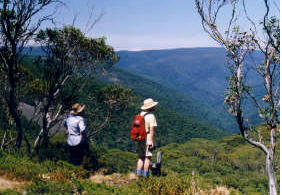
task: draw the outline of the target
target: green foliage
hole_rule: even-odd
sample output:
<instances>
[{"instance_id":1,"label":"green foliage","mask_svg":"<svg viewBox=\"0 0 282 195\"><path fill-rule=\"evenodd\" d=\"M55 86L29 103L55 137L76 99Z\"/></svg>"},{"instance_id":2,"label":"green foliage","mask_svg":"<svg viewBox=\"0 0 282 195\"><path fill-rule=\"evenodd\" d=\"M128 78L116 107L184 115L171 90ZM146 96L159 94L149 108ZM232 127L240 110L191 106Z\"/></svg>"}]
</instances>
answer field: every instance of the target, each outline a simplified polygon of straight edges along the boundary
<instances>
[{"instance_id":1,"label":"green foliage","mask_svg":"<svg viewBox=\"0 0 282 195\"><path fill-rule=\"evenodd\" d=\"M160 104L157 108L155 113L157 120L158 126L155 131L155 145L158 147L164 146L172 142L183 143L190 139L195 138L218 139L227 134L215 128L193 120L190 118L181 116L178 114L163 107L161 101ZM95 143L100 144L108 148L118 148L125 151L136 151L137 147L135 142L130 139L129 133L134 115L138 114L140 111L141 104L143 100L139 97L132 102L132 103L123 113L119 113L112 116L112 119L108 126L102 131L97 134L94 139Z\"/></svg>"},{"instance_id":2,"label":"green foliage","mask_svg":"<svg viewBox=\"0 0 282 195\"><path fill-rule=\"evenodd\" d=\"M242 139L240 135L236 135L216 140L194 139L183 144L173 143L158 149L163 152L162 169L163 175L160 177L151 176L147 179L142 178L125 185L111 186L103 184L94 184L88 177L97 169L90 169L86 170L82 168L84 166L74 166L57 158L57 161L43 160L39 163L36 159L31 160L23 156L0 153L0 175L4 175L8 178L15 178L18 180L30 180L31 184L24 187L28 194L68 194L72 193L95 194L134 194L138 195L147 194L173 195L184 194L220 194L220 190L226 191L234 195L247 194L262 195L267 194L268 184L264 169L264 154L259 150L251 146ZM91 152L95 154L97 158L98 168L101 168L105 174L118 173L125 174L135 171L137 158L137 154L123 151L116 149L108 150L104 149L99 146L91 145ZM61 140L62 142L62 136L58 136L53 139L54 144ZM6 194L16 194L16 191L7 190L2 193ZM51 148L55 154L57 150L67 151L60 147L56 148ZM279 169L279 158L275 160ZM153 161L156 160L154 154ZM222 185L222 189L217 188Z\"/></svg>"},{"instance_id":3,"label":"green foliage","mask_svg":"<svg viewBox=\"0 0 282 195\"><path fill-rule=\"evenodd\" d=\"M270 39L270 42L275 49L276 49L279 54L280 52L280 22L279 18L273 16L269 18L265 18L265 24L263 29L268 35ZM279 60L278 58L275 60Z\"/></svg>"},{"instance_id":4,"label":"green foliage","mask_svg":"<svg viewBox=\"0 0 282 195\"><path fill-rule=\"evenodd\" d=\"M155 141L159 149L164 152L163 164L164 176L159 178L152 177L148 180L139 180L127 186L117 187L107 186L103 184L93 184L85 179L93 172L101 168L108 174L119 172L124 174L135 170L137 155L126 151L136 151L136 143L130 140L129 131L133 116L139 112L142 101L149 93L140 93L142 96L137 96L130 101L126 98L131 95L132 91L124 88L120 85L106 86L93 80L87 80L84 87L91 96L85 96L85 94L73 93L79 91L79 87L85 80L75 76L67 81L62 91L63 95L58 98L71 98L65 106L66 111L73 101L87 103L85 118L88 126L93 122L90 116L92 110L98 111L94 115L98 121L103 122L103 118L109 105L115 108L111 115L112 120L108 127L96 134L93 140L95 145L91 144L90 151L82 166L77 167L67 163L69 159L68 148L65 135L60 133L51 139L47 147L38 149L38 155L32 157L32 161L27 157L0 153L0 175L4 175L9 178L15 178L19 180L31 180L31 185L27 188L28 194L44 193L49 194L67 194L71 193L100 194L146 194L153 193L166 194L166 192L177 194L189 193L193 195L193 190L202 190L207 192L214 185L237 189L246 194L267 194L267 181L264 172L264 157L261 152L247 144L240 136L222 137L224 133L213 127L182 116L168 109L169 99L161 99L160 104L155 112L158 124L156 131ZM36 135L36 131L39 127L34 124L28 129L24 121L25 132L28 132L28 139L32 140ZM262 135L268 135L267 129L261 127ZM275 158L275 165L279 171L279 158ZM36 70L38 67L28 65L29 70ZM230 194L238 194L237 190L231 190ZM191 187L192 180L196 182L193 189ZM120 148L108 150L102 147L111 148ZM195 177L190 176L192 172L196 173ZM164 92L159 98L167 96ZM216 140L204 140L206 139L218 139ZM8 191L4 193L15 193ZM34 71L34 75L38 74Z\"/></svg>"},{"instance_id":5,"label":"green foliage","mask_svg":"<svg viewBox=\"0 0 282 195\"><path fill-rule=\"evenodd\" d=\"M1 163L0 164L0 175L4 175L6 177L11 178L15 178L21 180L31 180L35 178L40 174L44 173L44 171L47 172L47 169L41 167L40 164L36 163L32 163L27 157L19 157L12 155L5 155L0 158Z\"/></svg>"},{"instance_id":6,"label":"green foliage","mask_svg":"<svg viewBox=\"0 0 282 195\"><path fill-rule=\"evenodd\" d=\"M52 181L36 180L27 190L28 194L72 194L73 192L73 186L69 183L56 182Z\"/></svg>"},{"instance_id":7,"label":"green foliage","mask_svg":"<svg viewBox=\"0 0 282 195\"><path fill-rule=\"evenodd\" d=\"M25 181L36 180L41 179L43 174L44 175L48 174L48 177L54 180L61 181L66 181L72 178L83 178L88 176L88 172L80 167L77 167L64 161L60 160L56 162L48 160L46 160L40 163L35 159L32 161L27 157L23 157L19 155L4 154L0 159L1 164L0 167L0 175L4 176L7 178Z\"/></svg>"},{"instance_id":8,"label":"green foliage","mask_svg":"<svg viewBox=\"0 0 282 195\"><path fill-rule=\"evenodd\" d=\"M125 68L139 75L142 75L161 85L179 92L193 99L196 106L201 104L198 110L205 115L197 117L203 121L207 121L211 124L224 128L225 130L234 132L238 129L235 122L228 114L223 103L224 98L223 94L227 86L226 77L227 76L224 64L226 63L226 51L222 48L187 48L185 49L153 50L149 51L132 52L130 51L121 51L117 52L120 56L120 60L117 65L117 67ZM189 115L189 110L185 110L186 106L180 102L185 99L179 99L176 95L173 104L177 104L179 102L184 107L177 110L174 106L170 106L175 112L179 110L182 114ZM258 76L250 77L250 81L257 85L261 85L258 81ZM262 55L254 51L255 59L260 59ZM251 61L248 57L247 64ZM123 78L119 80L123 83ZM194 107L190 103L189 107ZM139 83L143 85L143 81ZM170 96L174 96L173 92ZM132 85L135 85L135 81Z\"/></svg>"},{"instance_id":9,"label":"green foliage","mask_svg":"<svg viewBox=\"0 0 282 195\"><path fill-rule=\"evenodd\" d=\"M135 151L136 149L135 143L130 140L129 131L131 124L134 115L140 112L140 107L144 97L148 97L150 93L161 94L161 96L157 96L157 100L161 103L156 113L159 126L156 131L156 144L159 146L163 146L169 143L174 142L182 143L194 137L213 139L219 138L226 134L211 126L197 122L189 118L181 116L176 113L164 108L165 107L169 108L173 105L171 99L163 98L169 94L176 94L172 92L167 93L161 89L161 86L154 87L161 90L156 92L148 90L133 90L124 88L120 85L106 86L94 80L87 80L77 77L75 77L68 80L65 84L64 88L61 89L61 95L57 98L61 98L64 103L63 110L68 110L74 102L80 102L86 104L85 116L88 129L87 130L90 134L94 135L94 139L95 143L103 145L104 147L117 148L127 151ZM31 65L33 58L27 58L26 66L34 73L38 72L38 67ZM198 106L193 106L189 112L194 114L194 118L201 115L198 112ZM111 114L111 120L108 126L105 126L99 130L100 127L107 118L108 114ZM130 83L134 77L124 75ZM154 86L151 82L145 83L145 86ZM84 84L84 90L80 91L80 86ZM108 113L111 106L112 112ZM133 92L137 93L135 97ZM140 93L142 97L138 97ZM180 109L182 106L178 105Z\"/></svg>"},{"instance_id":10,"label":"green foliage","mask_svg":"<svg viewBox=\"0 0 282 195\"><path fill-rule=\"evenodd\" d=\"M123 88L121 85L115 85L111 86L102 87L101 92L103 96L103 100L107 102L110 106L111 107L115 108L115 110L118 109L123 109L129 105L130 105L132 97L132 90Z\"/></svg>"},{"instance_id":11,"label":"green foliage","mask_svg":"<svg viewBox=\"0 0 282 195\"><path fill-rule=\"evenodd\" d=\"M150 178L147 180L143 180L142 182L138 182L141 188L141 190L145 192L145 194L151 195L158 194L171 194L175 195L186 194L191 194L196 192L196 189L191 189L193 186L192 181L192 177L187 175L183 176L177 175L178 174L173 174L164 178ZM205 182L201 182L202 184ZM199 184L199 182L196 183Z\"/></svg>"},{"instance_id":12,"label":"green foliage","mask_svg":"<svg viewBox=\"0 0 282 195\"><path fill-rule=\"evenodd\" d=\"M40 147L38 151L37 152L33 154L32 158L36 161L43 162L51 160L53 162L60 162L62 161L71 162L70 156L69 147L66 141L66 135L63 133L59 133L54 137L52 138L50 143L45 147ZM100 168L101 168L102 164L98 162L101 156L105 153L106 153L106 149L101 147L97 145L90 144L90 148L82 163L82 167L86 170L90 171L94 171Z\"/></svg>"},{"instance_id":13,"label":"green foliage","mask_svg":"<svg viewBox=\"0 0 282 195\"><path fill-rule=\"evenodd\" d=\"M17 192L18 191L7 189L9 190L1 191L0 190L1 195L20 195L23 193Z\"/></svg>"},{"instance_id":14,"label":"green foliage","mask_svg":"<svg viewBox=\"0 0 282 195\"><path fill-rule=\"evenodd\" d=\"M226 137L218 141L212 141L201 139L193 139L183 144L170 144L160 149L164 152L163 162L163 166L180 174L186 173L190 173L194 171L202 177L206 178L209 182L217 185L221 185L237 189L247 194L267 194L268 184L264 169L264 164L265 158L263 152L251 146L243 140L240 135L235 135L237 136ZM277 158L275 162L280 162ZM276 155L280 155L277 152Z\"/></svg>"},{"instance_id":15,"label":"green foliage","mask_svg":"<svg viewBox=\"0 0 282 195\"><path fill-rule=\"evenodd\" d=\"M118 58L114 51L114 49L106 44L105 38L97 38L97 39L85 37L85 35L78 29L72 26L66 26L60 29L51 29L41 30L38 34L36 40L38 42L43 46L43 50L47 56L46 61L49 65L55 66L60 66L53 70L53 68L49 69L49 71L55 71L54 73L57 73L58 69L62 70L64 74L71 74L73 71L81 73L84 75L90 75L95 73L100 67L105 68L103 67L109 65L111 66L118 61Z\"/></svg>"},{"instance_id":16,"label":"green foliage","mask_svg":"<svg viewBox=\"0 0 282 195\"><path fill-rule=\"evenodd\" d=\"M27 190L27 194L29 195L36 194L85 194L106 195L110 194L121 195L126 194L137 195L141 195L136 188L131 189L129 188L121 188L109 186L102 184L94 184L87 181L76 180L72 180L66 183L57 182L40 180L31 185Z\"/></svg>"},{"instance_id":17,"label":"green foliage","mask_svg":"<svg viewBox=\"0 0 282 195\"><path fill-rule=\"evenodd\" d=\"M108 174L115 173L115 172L122 173L134 172L136 163L137 155L132 153L127 152L123 152L117 149L113 149L111 150L110 150L106 153L102 155L101 156L99 160L100 166L106 169L106 172L104 173Z\"/></svg>"},{"instance_id":18,"label":"green foliage","mask_svg":"<svg viewBox=\"0 0 282 195\"><path fill-rule=\"evenodd\" d=\"M106 86L94 80L84 79L80 77L75 77L68 79L57 98L60 102L64 102L62 110L67 111L73 103L78 102L86 104L85 117L88 129L88 136L94 136L93 140L97 143L109 148L117 148L128 151L136 151L135 143L130 140L129 131L131 124L134 115L140 112L140 107L145 97L153 97L159 101L160 105L156 112L157 119L159 126L156 131L156 142L157 146L162 146L173 142L182 143L195 137L211 139L216 139L221 137L226 134L222 132L215 127L202 123L194 121L195 118L199 119L208 117L208 115L198 112L202 107L189 100L189 106L185 108L187 113L190 113L193 119L181 116L177 113L167 110L171 109L181 110L188 100L182 99L176 103L173 99L173 95L178 95L174 91L164 90L162 86L127 73L121 72L122 78L128 83L136 83L141 88L134 88L134 90L124 88L120 85ZM40 74L40 67L32 65L34 58L28 57L25 64L35 75ZM107 127L107 122L110 115L110 122ZM136 98L131 94L134 92L136 93ZM138 82L134 81L134 78L138 80ZM80 86L84 86L82 91ZM127 86L124 82L121 84ZM119 74L119 70L115 73ZM37 87L42 85L34 85Z\"/></svg>"},{"instance_id":19,"label":"green foliage","mask_svg":"<svg viewBox=\"0 0 282 195\"><path fill-rule=\"evenodd\" d=\"M38 143L35 147L38 148L38 145L47 145L49 139L48 135L49 131L56 123L59 116L65 114L73 103L83 96L85 99L89 99L89 90L84 90L84 87L89 78L102 70L110 67L119 60L111 46L107 45L104 38L95 39L86 37L79 29L72 26L66 26L59 29L52 29L40 30L34 40L41 46L44 52L44 56L38 56L35 60L31 57L32 64L25 67L28 70L35 70L25 88L21 94L24 94L26 99L33 104L41 107L37 115L41 114L42 120L42 134L39 138ZM121 87L114 87L118 91L109 91L115 94L114 98L120 99L110 99L106 96L110 92L104 90L104 97L109 99L99 99L99 103L107 110L116 108L122 104L126 104L126 99L130 94L130 90L126 90ZM108 113L106 119L101 119L102 123L109 120ZM26 62L31 58L25 58ZM90 109L92 105L87 105ZM112 105L115 100L115 106Z\"/></svg>"},{"instance_id":20,"label":"green foliage","mask_svg":"<svg viewBox=\"0 0 282 195\"><path fill-rule=\"evenodd\" d=\"M202 103L195 99L191 98L193 93L184 95L180 92L171 87L167 87L165 83L160 83L151 78L147 77L143 75L133 73L123 68L118 67L114 67L108 71L108 73L99 77L102 81L112 84L120 84L126 87L133 89L135 93L144 98L151 97L157 100L165 107L173 111L193 119L209 125L210 126L216 126L217 128L224 129L227 131L231 131L231 126L232 120L227 120L228 117L225 116L211 107L209 103ZM123 59L121 57L121 62ZM229 128L225 128L228 126Z\"/></svg>"},{"instance_id":21,"label":"green foliage","mask_svg":"<svg viewBox=\"0 0 282 195\"><path fill-rule=\"evenodd\" d=\"M58 76L63 77L71 74L66 69L61 67L63 65L53 64L55 68L49 70L55 71L55 73L48 71L44 74L42 74L42 64L35 63L33 57L27 57L25 61L25 66L34 73L35 79L30 84L29 90L30 88L29 96L26 97L26 101L32 104L37 99L41 100L44 97L49 97L51 102L55 105L60 103L62 106L62 113L68 112L74 102L80 102L86 105L86 115L88 130L94 132L89 134L89 136L96 133L95 132L104 122L106 125L109 118L113 111L117 115L127 108L134 96L132 94L132 90L124 88L120 85L104 85L88 77L83 77L79 74L72 75L72 77L68 78L66 82L61 86L57 83L59 79L55 75L61 72ZM53 96L54 90L59 90L59 93L55 96ZM87 67L80 67L82 69L87 72ZM44 64L43 66L50 68L48 64ZM48 75L47 83L43 80L46 80L46 75ZM50 75L54 75L50 80ZM49 83L52 79L54 83ZM113 62L107 62L112 64ZM96 64L97 67L100 64Z\"/></svg>"}]
</instances>

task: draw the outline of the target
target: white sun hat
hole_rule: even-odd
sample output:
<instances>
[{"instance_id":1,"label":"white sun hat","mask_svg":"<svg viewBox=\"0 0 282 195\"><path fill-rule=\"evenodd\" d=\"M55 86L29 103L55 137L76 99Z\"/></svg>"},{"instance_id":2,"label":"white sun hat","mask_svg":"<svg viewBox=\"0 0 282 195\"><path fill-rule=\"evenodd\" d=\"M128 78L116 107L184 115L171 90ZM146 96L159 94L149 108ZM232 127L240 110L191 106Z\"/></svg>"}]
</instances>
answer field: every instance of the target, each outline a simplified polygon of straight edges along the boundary
<instances>
[{"instance_id":1,"label":"white sun hat","mask_svg":"<svg viewBox=\"0 0 282 195\"><path fill-rule=\"evenodd\" d=\"M142 107L140 108L143 110L147 110L154 107L159 103L157 102L156 102L151 98L147 98L149 99L145 99Z\"/></svg>"},{"instance_id":2,"label":"white sun hat","mask_svg":"<svg viewBox=\"0 0 282 195\"><path fill-rule=\"evenodd\" d=\"M73 105L72 108L71 112L69 113L74 114L78 114L82 112L84 110L85 106L86 105L82 105L78 103L77 103Z\"/></svg>"}]
</instances>

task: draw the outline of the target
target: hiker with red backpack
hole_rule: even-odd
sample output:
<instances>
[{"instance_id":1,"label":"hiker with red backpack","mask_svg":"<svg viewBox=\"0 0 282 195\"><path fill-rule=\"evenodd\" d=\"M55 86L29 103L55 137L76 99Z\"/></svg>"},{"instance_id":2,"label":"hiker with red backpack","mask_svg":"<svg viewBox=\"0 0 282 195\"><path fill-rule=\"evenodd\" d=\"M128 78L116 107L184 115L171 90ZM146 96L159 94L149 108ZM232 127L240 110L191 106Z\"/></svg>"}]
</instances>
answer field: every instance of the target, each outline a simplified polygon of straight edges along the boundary
<instances>
[{"instance_id":1,"label":"hiker with red backpack","mask_svg":"<svg viewBox=\"0 0 282 195\"><path fill-rule=\"evenodd\" d=\"M153 99L149 98L145 100L144 99L144 103L140 110L142 110L140 114L135 116L132 126L131 131L131 138L136 141L138 142L138 156L139 158L137 164L137 176L140 177L142 176L142 168L144 171L144 177L148 177L149 173L149 169L152 156L152 152L154 148L154 129L157 125L156 119L154 114L153 113L158 102L155 102Z\"/></svg>"}]
</instances>

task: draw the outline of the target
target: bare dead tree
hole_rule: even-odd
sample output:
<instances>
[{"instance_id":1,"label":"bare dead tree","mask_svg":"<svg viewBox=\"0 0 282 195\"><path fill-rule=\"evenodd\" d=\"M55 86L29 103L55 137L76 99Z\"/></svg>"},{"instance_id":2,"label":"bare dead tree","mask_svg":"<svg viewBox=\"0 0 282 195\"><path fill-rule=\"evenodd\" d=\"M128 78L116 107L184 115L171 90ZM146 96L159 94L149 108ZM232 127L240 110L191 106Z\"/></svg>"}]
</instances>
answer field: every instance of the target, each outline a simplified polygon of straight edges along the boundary
<instances>
[{"instance_id":1,"label":"bare dead tree","mask_svg":"<svg viewBox=\"0 0 282 195\"><path fill-rule=\"evenodd\" d=\"M277 195L277 184L273 165L276 143L276 139L279 134L278 126L280 122L278 114L280 110L280 98L279 94L280 88L279 68L280 64L280 25L277 17L270 17L270 8L268 0L263 0L266 10L262 18L262 26L260 31L258 31L260 26L253 21L248 15L245 1L231 0L195 0L196 9L201 18L204 31L208 33L210 37L226 49L230 60L229 67L230 73L229 82L229 86L227 90L225 102L229 107L229 111L235 118L242 136L247 142L263 151L266 156L266 171L269 182L269 191L271 195ZM261 77L264 84L265 92L264 97L262 102L252 91L253 88L246 83L247 78L246 69L246 56L253 54L258 51L263 55L263 59L259 64L254 60L253 66L257 72ZM245 111L243 105L244 98L250 99L256 106L258 110L258 115L264 120L269 132L269 138L264 142L259 130L253 128L248 123L250 122L245 117ZM228 7L231 9L230 16L228 24L223 31L218 25L218 17L222 10ZM248 20L250 25L247 30L241 30L238 22L239 16L238 12L239 8L243 8L245 14L243 17Z\"/></svg>"},{"instance_id":2,"label":"bare dead tree","mask_svg":"<svg viewBox=\"0 0 282 195\"><path fill-rule=\"evenodd\" d=\"M52 19L52 13L41 17L34 22L34 18L37 16L50 5L59 2L59 0L44 0L40 1L36 0L4 0L0 2L0 55L1 73L6 74L6 79L2 90L5 90L5 94L4 97L9 109L10 114L15 122L17 132L16 147L20 149L21 145L23 136L23 130L21 122L20 115L18 108L19 102L17 89L21 83L19 74L20 70L20 66L22 58L22 52L24 48L44 21Z\"/></svg>"}]
</instances>

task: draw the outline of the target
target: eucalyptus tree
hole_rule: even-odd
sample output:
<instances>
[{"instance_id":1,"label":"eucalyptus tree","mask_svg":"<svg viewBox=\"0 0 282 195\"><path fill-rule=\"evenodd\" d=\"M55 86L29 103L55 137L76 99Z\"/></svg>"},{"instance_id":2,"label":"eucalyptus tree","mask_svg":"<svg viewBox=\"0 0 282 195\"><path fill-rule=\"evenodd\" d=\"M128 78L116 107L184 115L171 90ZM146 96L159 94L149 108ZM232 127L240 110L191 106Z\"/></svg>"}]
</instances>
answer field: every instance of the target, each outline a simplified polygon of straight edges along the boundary
<instances>
[{"instance_id":1,"label":"eucalyptus tree","mask_svg":"<svg viewBox=\"0 0 282 195\"><path fill-rule=\"evenodd\" d=\"M51 5L55 5L60 2L57 0L0 0L0 5L0 72L3 77L1 77L1 95L2 104L8 108L9 115L14 121L17 130L16 147L20 148L22 143L23 133L23 128L21 122L20 114L18 109L19 103L19 96L18 89L23 86L22 77L23 69L21 68L22 52L27 44L38 30L42 23L43 22L52 18L52 11L47 14L41 14Z\"/></svg>"},{"instance_id":2,"label":"eucalyptus tree","mask_svg":"<svg viewBox=\"0 0 282 195\"><path fill-rule=\"evenodd\" d=\"M49 130L58 125L64 115L75 101L81 100L87 104L87 115L92 119L88 128L88 136L91 137L99 130L103 128L109 121L112 110L123 107L130 98L131 92L119 86L104 88L99 98L94 94L88 83L91 79L95 79L95 74L100 74L105 70L113 65L118 61L118 57L111 46L107 45L104 38L92 38L86 37L84 33L78 29L72 26L67 26L60 28L41 30L37 35L36 42L41 45L44 52L38 59L36 64L41 73L31 84L31 93L33 97L36 113L42 115L42 129L39 133L34 144L35 147L48 144L49 137L55 134Z\"/></svg>"},{"instance_id":3,"label":"eucalyptus tree","mask_svg":"<svg viewBox=\"0 0 282 195\"><path fill-rule=\"evenodd\" d=\"M128 106L134 101L132 101L135 97L131 89L127 89L119 85L113 85L109 86L104 86L96 95L92 92L87 94L87 100L84 102L89 106L86 111L86 115L88 119L89 123L87 136L91 141L96 136L98 132L105 128L108 123L114 118L119 117L121 112L128 108ZM119 120L121 119L116 119Z\"/></svg>"},{"instance_id":4,"label":"eucalyptus tree","mask_svg":"<svg viewBox=\"0 0 282 195\"><path fill-rule=\"evenodd\" d=\"M201 18L204 31L214 40L226 49L229 61L228 63L230 74L228 81L229 85L226 92L226 97L224 101L229 108L230 113L235 117L242 136L247 142L263 151L266 157L265 167L269 182L269 191L271 195L277 195L277 185L274 166L273 167L275 150L279 134L280 90L280 79L279 75L280 71L280 25L278 17L272 14L277 7L270 5L270 1L266 0L256 3L261 3L265 8L265 13L261 16L259 24L249 16L247 4L244 0L195 0L196 9ZM244 102L248 99L253 102L257 109L257 114L265 123L267 132L263 132L254 126L246 116L246 111L244 107ZM255 88L248 83L248 75L247 70L250 68L254 69L261 80L264 91L262 97L253 92ZM218 17L223 16L227 24L225 28L220 23ZM243 18L249 25L239 25ZM262 60L258 63L257 52L262 56ZM225 14L229 11L229 17ZM252 67L247 67L249 63ZM241 12L238 10L242 8Z\"/></svg>"}]
</instances>

